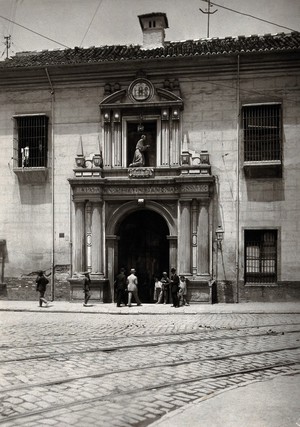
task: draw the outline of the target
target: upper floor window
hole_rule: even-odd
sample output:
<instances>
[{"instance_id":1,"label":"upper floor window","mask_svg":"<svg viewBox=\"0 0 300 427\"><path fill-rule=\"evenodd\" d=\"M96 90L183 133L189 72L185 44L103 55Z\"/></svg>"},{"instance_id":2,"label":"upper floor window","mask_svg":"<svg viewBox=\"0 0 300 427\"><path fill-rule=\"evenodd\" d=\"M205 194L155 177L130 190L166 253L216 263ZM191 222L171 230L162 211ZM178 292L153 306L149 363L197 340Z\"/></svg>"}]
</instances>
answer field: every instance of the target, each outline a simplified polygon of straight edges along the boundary
<instances>
[{"instance_id":1,"label":"upper floor window","mask_svg":"<svg viewBox=\"0 0 300 427\"><path fill-rule=\"evenodd\" d=\"M247 105L243 106L242 113L244 140L244 162L258 162L281 161L282 126L281 111L281 104L262 104L258 105Z\"/></svg>"},{"instance_id":2,"label":"upper floor window","mask_svg":"<svg viewBox=\"0 0 300 427\"><path fill-rule=\"evenodd\" d=\"M277 230L245 230L245 284L274 284L277 280Z\"/></svg>"},{"instance_id":3,"label":"upper floor window","mask_svg":"<svg viewBox=\"0 0 300 427\"><path fill-rule=\"evenodd\" d=\"M14 116L15 124L15 135L14 142L15 140L14 148L15 152L16 166L19 167L26 168L47 167L48 134L48 117L43 114L30 115Z\"/></svg>"}]
</instances>

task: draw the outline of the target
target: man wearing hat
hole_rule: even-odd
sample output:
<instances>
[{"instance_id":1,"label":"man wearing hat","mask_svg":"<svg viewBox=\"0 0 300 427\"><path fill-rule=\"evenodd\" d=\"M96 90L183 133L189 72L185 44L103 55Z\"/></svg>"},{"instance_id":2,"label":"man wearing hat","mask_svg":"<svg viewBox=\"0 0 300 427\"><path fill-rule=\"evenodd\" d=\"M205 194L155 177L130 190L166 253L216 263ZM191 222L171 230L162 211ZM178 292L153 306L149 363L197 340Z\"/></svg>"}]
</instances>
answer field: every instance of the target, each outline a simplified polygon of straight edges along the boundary
<instances>
[{"instance_id":1,"label":"man wearing hat","mask_svg":"<svg viewBox=\"0 0 300 427\"><path fill-rule=\"evenodd\" d=\"M86 271L83 273L85 277L84 280L83 286L84 298L84 302L83 306L87 306L89 300L91 296L90 289L91 282L90 278L89 273L90 272Z\"/></svg>"},{"instance_id":2,"label":"man wearing hat","mask_svg":"<svg viewBox=\"0 0 300 427\"><path fill-rule=\"evenodd\" d=\"M128 307L131 307L132 295L133 295L136 302L138 306L141 306L142 305L140 300L138 296L137 288L138 282L137 276L135 274L136 272L134 268L133 267L130 271L131 274L127 277L127 281L128 299Z\"/></svg>"},{"instance_id":3,"label":"man wearing hat","mask_svg":"<svg viewBox=\"0 0 300 427\"><path fill-rule=\"evenodd\" d=\"M120 273L116 276L114 284L115 286L117 305L117 307L121 307L121 303L124 303L124 305L127 305L127 297L126 293L127 287L127 279L125 273L125 268L120 268Z\"/></svg>"},{"instance_id":4,"label":"man wearing hat","mask_svg":"<svg viewBox=\"0 0 300 427\"><path fill-rule=\"evenodd\" d=\"M177 269L173 268L171 270L171 292L173 304L173 307L179 307L179 300L178 296L179 286L179 278L177 274L176 275L176 270Z\"/></svg>"},{"instance_id":5,"label":"man wearing hat","mask_svg":"<svg viewBox=\"0 0 300 427\"><path fill-rule=\"evenodd\" d=\"M38 276L36 280L36 291L38 291L40 295L39 298L39 306L42 307L43 301L46 305L46 307L48 307L48 303L47 301L44 297L44 295L46 291L46 287L49 282L49 281L45 276L43 271L39 271Z\"/></svg>"},{"instance_id":6,"label":"man wearing hat","mask_svg":"<svg viewBox=\"0 0 300 427\"><path fill-rule=\"evenodd\" d=\"M165 305L168 301L169 295L169 286L170 280L168 277L168 276L167 272L163 272L162 275L161 282L162 286L162 290L158 302L161 303L163 302Z\"/></svg>"}]
</instances>

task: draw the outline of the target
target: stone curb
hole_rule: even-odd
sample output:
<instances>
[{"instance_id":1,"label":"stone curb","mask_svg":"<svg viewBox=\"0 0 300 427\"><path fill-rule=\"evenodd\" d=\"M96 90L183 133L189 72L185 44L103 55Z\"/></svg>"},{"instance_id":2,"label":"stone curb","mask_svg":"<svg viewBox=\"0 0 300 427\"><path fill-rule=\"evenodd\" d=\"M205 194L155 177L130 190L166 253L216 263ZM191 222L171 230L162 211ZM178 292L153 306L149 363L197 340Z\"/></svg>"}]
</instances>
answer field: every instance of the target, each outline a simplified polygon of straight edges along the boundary
<instances>
[{"instance_id":1,"label":"stone curb","mask_svg":"<svg viewBox=\"0 0 300 427\"><path fill-rule=\"evenodd\" d=\"M67 310L59 309L55 310L43 309L40 310L36 309L6 308L8 309L0 308L0 312L24 312L47 313L69 313L86 314L90 314L123 315L182 315L193 315L216 314L223 315L238 314L242 315L269 314L277 314L281 315L286 314L295 315L299 315L300 311L237 311L202 311L180 312L176 311L176 312L167 311L163 312L143 311L132 311L124 312L100 311L102 310L97 311L75 310Z\"/></svg>"},{"instance_id":2,"label":"stone curb","mask_svg":"<svg viewBox=\"0 0 300 427\"><path fill-rule=\"evenodd\" d=\"M224 389L219 390L215 391L208 395L200 398L194 401L175 410L168 413L159 419L150 424L151 427L163 427L165 422L171 421L172 418L176 419L177 416L182 414L190 409L194 409L196 405L200 405L201 403L214 398L224 393L244 387L248 386L255 383L263 383L271 381L280 376L290 376L292 373L282 373L262 380L260 379L256 379L249 381L250 380L237 384L235 384ZM294 375L299 375L300 371L296 369Z\"/></svg>"}]
</instances>

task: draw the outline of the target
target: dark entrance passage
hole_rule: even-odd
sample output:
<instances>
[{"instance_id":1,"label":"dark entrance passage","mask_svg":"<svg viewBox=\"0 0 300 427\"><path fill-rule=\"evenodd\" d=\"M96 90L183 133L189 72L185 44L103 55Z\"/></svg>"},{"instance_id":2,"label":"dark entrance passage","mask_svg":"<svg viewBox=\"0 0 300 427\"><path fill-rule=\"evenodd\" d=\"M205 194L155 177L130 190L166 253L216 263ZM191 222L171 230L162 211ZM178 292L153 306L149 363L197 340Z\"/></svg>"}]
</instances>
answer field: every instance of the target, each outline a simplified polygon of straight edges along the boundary
<instances>
[{"instance_id":1,"label":"dark entrance passage","mask_svg":"<svg viewBox=\"0 0 300 427\"><path fill-rule=\"evenodd\" d=\"M142 302L153 302L153 296L154 278L156 274L160 279L163 271L169 271L169 244L167 238L169 231L168 227L164 219L160 215L153 211L149 210L140 210L131 214L121 223L118 234L120 238L119 242L118 259L119 270L123 266L126 270L126 274L129 274L131 268L135 268L139 284L139 296Z\"/></svg>"}]
</instances>

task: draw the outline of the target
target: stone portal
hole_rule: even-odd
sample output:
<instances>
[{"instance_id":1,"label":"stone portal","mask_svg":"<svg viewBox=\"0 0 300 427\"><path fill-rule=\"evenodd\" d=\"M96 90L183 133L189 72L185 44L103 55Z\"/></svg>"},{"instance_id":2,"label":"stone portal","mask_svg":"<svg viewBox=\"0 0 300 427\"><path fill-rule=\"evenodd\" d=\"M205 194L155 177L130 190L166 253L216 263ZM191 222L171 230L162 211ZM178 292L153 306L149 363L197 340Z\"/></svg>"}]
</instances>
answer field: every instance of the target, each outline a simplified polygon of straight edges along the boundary
<instances>
[{"instance_id":1,"label":"stone portal","mask_svg":"<svg viewBox=\"0 0 300 427\"><path fill-rule=\"evenodd\" d=\"M161 278L163 271L169 271L169 242L167 238L169 231L168 227L164 219L157 213L153 211L142 209L128 215L121 224L117 233L119 237L118 252L118 268L125 267L127 274L132 267L136 269L139 285L139 296L142 302L153 302L153 298L154 276Z\"/></svg>"}]
</instances>

